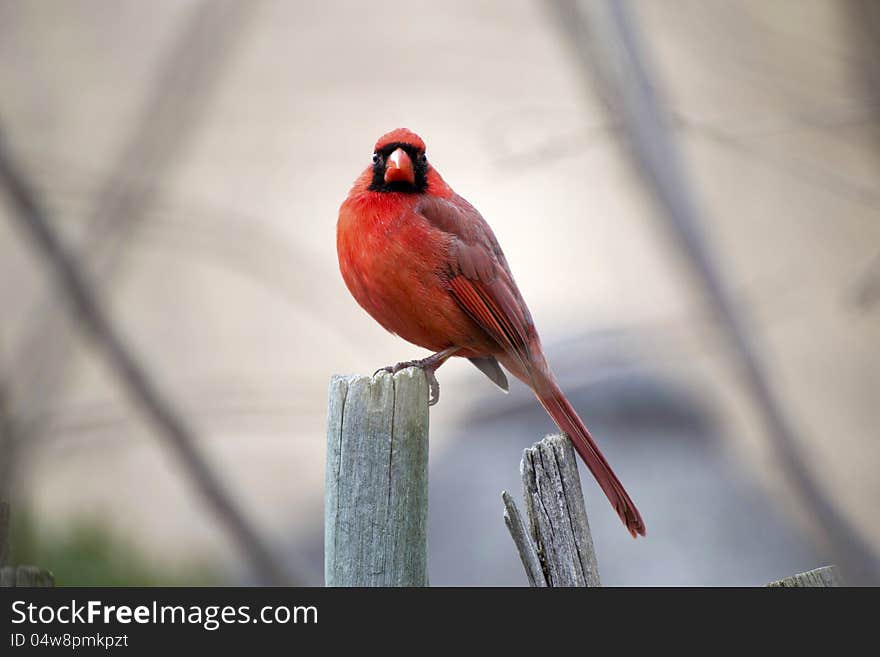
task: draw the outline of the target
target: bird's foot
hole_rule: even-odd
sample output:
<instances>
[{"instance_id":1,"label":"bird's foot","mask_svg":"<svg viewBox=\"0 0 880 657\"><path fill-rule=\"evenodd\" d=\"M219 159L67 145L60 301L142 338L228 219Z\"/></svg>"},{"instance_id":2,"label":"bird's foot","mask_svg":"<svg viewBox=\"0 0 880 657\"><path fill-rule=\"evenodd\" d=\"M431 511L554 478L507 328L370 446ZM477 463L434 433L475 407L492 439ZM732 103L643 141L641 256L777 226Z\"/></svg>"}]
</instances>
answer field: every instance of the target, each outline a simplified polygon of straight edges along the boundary
<instances>
[{"instance_id":1,"label":"bird's foot","mask_svg":"<svg viewBox=\"0 0 880 657\"><path fill-rule=\"evenodd\" d=\"M435 374L436 369L450 356L444 352L440 352L426 358L400 362L394 365L380 368L374 372L373 377L380 372L386 372L393 375L402 370L411 367L415 367L421 369L425 374L429 387L429 406L435 405L439 400L440 390L439 383Z\"/></svg>"}]
</instances>

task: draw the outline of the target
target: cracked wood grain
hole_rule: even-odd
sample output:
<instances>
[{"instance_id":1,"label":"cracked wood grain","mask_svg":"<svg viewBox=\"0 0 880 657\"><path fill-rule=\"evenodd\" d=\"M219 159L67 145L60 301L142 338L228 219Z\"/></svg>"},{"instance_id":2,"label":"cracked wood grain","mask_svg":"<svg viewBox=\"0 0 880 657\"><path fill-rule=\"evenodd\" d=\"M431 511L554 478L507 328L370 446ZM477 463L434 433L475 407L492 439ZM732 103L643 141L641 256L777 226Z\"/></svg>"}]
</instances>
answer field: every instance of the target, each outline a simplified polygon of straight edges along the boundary
<instances>
[{"instance_id":1,"label":"cracked wood grain","mask_svg":"<svg viewBox=\"0 0 880 657\"><path fill-rule=\"evenodd\" d=\"M552 435L545 438L524 451L521 467L523 490L528 526L527 532L514 502L506 492L502 494L505 505L505 520L532 586L567 587L600 586L599 574L582 492L575 453L569 440L563 435Z\"/></svg>"},{"instance_id":2,"label":"cracked wood grain","mask_svg":"<svg viewBox=\"0 0 880 657\"><path fill-rule=\"evenodd\" d=\"M780 588L793 587L839 587L843 585L837 566L829 565L781 579L770 583L765 586L770 587L776 587Z\"/></svg>"},{"instance_id":3,"label":"cracked wood grain","mask_svg":"<svg viewBox=\"0 0 880 657\"><path fill-rule=\"evenodd\" d=\"M354 376L333 376L329 391L325 501L325 585L330 586L427 586L428 385L423 372L415 367L394 374L380 373L374 377Z\"/></svg>"},{"instance_id":4,"label":"cracked wood grain","mask_svg":"<svg viewBox=\"0 0 880 657\"><path fill-rule=\"evenodd\" d=\"M505 507L504 516L505 522L517 548L522 563L531 587L548 587L547 580L544 574L540 558L534 543L530 538L530 534L514 501L507 491L502 491L502 499Z\"/></svg>"}]
</instances>

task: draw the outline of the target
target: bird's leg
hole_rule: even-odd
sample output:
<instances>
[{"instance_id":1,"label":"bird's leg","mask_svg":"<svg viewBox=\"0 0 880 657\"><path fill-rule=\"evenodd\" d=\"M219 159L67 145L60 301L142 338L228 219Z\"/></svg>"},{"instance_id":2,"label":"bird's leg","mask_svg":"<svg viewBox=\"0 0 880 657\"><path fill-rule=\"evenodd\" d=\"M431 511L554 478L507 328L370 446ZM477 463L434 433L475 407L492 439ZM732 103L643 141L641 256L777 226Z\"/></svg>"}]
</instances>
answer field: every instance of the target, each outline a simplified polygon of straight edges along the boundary
<instances>
[{"instance_id":1,"label":"bird's leg","mask_svg":"<svg viewBox=\"0 0 880 657\"><path fill-rule=\"evenodd\" d=\"M400 362L392 366L388 366L378 369L374 374L374 376L380 372L385 372L393 374L409 367L416 367L422 369L428 381L430 393L429 402L429 406L435 405L439 400L439 383L435 375L435 371L450 357L461 348L453 346L440 351L422 359Z\"/></svg>"}]
</instances>

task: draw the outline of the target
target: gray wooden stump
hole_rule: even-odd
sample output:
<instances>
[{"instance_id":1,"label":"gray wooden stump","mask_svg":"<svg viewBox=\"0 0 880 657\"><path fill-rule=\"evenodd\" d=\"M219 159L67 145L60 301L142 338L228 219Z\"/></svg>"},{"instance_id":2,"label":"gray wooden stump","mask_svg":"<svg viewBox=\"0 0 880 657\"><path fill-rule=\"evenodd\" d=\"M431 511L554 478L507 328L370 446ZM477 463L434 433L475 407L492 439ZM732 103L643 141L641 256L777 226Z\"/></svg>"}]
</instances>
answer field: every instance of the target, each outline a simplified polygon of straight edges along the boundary
<instances>
[{"instance_id":1,"label":"gray wooden stump","mask_svg":"<svg viewBox=\"0 0 880 657\"><path fill-rule=\"evenodd\" d=\"M535 587L600 586L597 564L582 494L577 466L577 458L570 442L564 435L552 435L545 438L524 451L520 467L528 525L523 519L515 503L506 490L502 492L505 522L518 551L530 585ZM838 569L831 565L795 575L767 584L768 587L837 587L843 585Z\"/></svg>"},{"instance_id":2,"label":"gray wooden stump","mask_svg":"<svg viewBox=\"0 0 880 657\"><path fill-rule=\"evenodd\" d=\"M17 587L54 587L54 577L50 571L33 566L6 566L9 552L8 539L10 516L10 506L8 502L0 499L0 588Z\"/></svg>"},{"instance_id":3,"label":"gray wooden stump","mask_svg":"<svg viewBox=\"0 0 880 657\"><path fill-rule=\"evenodd\" d=\"M781 588L790 587L838 587L843 585L838 569L833 565L829 565L812 570L769 583L766 587L777 587Z\"/></svg>"},{"instance_id":4,"label":"gray wooden stump","mask_svg":"<svg viewBox=\"0 0 880 657\"><path fill-rule=\"evenodd\" d=\"M325 586L427 586L428 434L428 387L423 371L410 367L394 375L380 373L374 377L354 376L333 376L329 390L325 502Z\"/></svg>"},{"instance_id":5,"label":"gray wooden stump","mask_svg":"<svg viewBox=\"0 0 880 657\"><path fill-rule=\"evenodd\" d=\"M563 435L552 435L545 438L524 451L521 467L524 500L528 523L527 527L512 498L505 490L502 494L505 509L504 518L520 556L531 586L544 587L600 586L598 568L577 468L577 458L570 441Z\"/></svg>"}]
</instances>

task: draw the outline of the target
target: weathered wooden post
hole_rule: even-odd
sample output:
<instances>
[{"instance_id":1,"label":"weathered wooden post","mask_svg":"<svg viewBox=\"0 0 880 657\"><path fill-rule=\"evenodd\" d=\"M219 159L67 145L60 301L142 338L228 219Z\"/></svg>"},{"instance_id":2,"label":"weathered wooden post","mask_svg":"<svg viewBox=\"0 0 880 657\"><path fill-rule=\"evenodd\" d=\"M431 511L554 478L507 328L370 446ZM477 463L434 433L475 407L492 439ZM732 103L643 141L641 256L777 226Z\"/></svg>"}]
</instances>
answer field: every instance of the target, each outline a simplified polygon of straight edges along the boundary
<instances>
[{"instance_id":1,"label":"weathered wooden post","mask_svg":"<svg viewBox=\"0 0 880 657\"><path fill-rule=\"evenodd\" d=\"M543 587L600 586L598 568L577 468L577 459L570 441L563 435L552 435L545 438L524 451L521 467L524 499L528 522L526 526L511 496L504 490L502 497L505 507L504 518L516 546L531 586Z\"/></svg>"},{"instance_id":2,"label":"weathered wooden post","mask_svg":"<svg viewBox=\"0 0 880 657\"><path fill-rule=\"evenodd\" d=\"M781 579L770 583L766 585L767 587L778 588L830 587L841 587L843 583L837 567L833 565L829 565Z\"/></svg>"},{"instance_id":3,"label":"weathered wooden post","mask_svg":"<svg viewBox=\"0 0 880 657\"><path fill-rule=\"evenodd\" d=\"M504 518L520 556L530 585L535 587L600 586L597 564L582 494L575 453L569 440L564 435L552 435L545 438L524 451L521 468L525 504L528 521L527 526L509 493L503 490ZM833 564L795 575L767 584L768 587L837 587L843 585L838 569Z\"/></svg>"},{"instance_id":4,"label":"weathered wooden post","mask_svg":"<svg viewBox=\"0 0 880 657\"><path fill-rule=\"evenodd\" d=\"M356 376L333 376L329 390L325 502L325 586L427 586L428 432L428 385L422 370L410 368L393 375L381 373L374 377Z\"/></svg>"}]
</instances>

